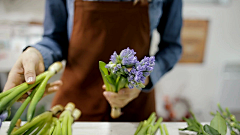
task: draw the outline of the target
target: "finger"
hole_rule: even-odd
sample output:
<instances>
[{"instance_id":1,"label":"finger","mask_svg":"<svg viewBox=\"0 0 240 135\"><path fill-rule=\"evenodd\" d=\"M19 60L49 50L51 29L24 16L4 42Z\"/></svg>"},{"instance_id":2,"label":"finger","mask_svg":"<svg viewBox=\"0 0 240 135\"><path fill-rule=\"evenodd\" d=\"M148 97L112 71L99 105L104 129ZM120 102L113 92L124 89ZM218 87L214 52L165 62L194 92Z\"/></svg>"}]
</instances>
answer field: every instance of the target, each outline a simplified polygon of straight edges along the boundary
<instances>
[{"instance_id":1,"label":"finger","mask_svg":"<svg viewBox=\"0 0 240 135\"><path fill-rule=\"evenodd\" d=\"M126 105L124 101L116 100L114 100L107 98L106 99L109 103L111 107L113 107L122 108Z\"/></svg>"},{"instance_id":2,"label":"finger","mask_svg":"<svg viewBox=\"0 0 240 135\"><path fill-rule=\"evenodd\" d=\"M110 92L104 91L103 94L111 106L112 107L117 107L121 108L125 106L126 105L126 101L125 100L121 100L117 98L115 97L117 97L117 93Z\"/></svg>"},{"instance_id":3,"label":"finger","mask_svg":"<svg viewBox=\"0 0 240 135\"><path fill-rule=\"evenodd\" d=\"M47 84L45 92L45 95L47 95L55 92L58 91L63 84L64 83L60 80L58 80L52 83L48 84Z\"/></svg>"},{"instance_id":4,"label":"finger","mask_svg":"<svg viewBox=\"0 0 240 135\"><path fill-rule=\"evenodd\" d=\"M63 84L64 83L60 80L57 80L57 81L47 84L46 89L50 88L51 87L58 86L62 86Z\"/></svg>"},{"instance_id":5,"label":"finger","mask_svg":"<svg viewBox=\"0 0 240 135\"><path fill-rule=\"evenodd\" d=\"M104 96L110 99L117 100L125 100L129 98L130 96L130 94L128 90L126 89L122 89L118 92L120 93L111 92L107 91L104 92L105 95Z\"/></svg>"},{"instance_id":6,"label":"finger","mask_svg":"<svg viewBox=\"0 0 240 135\"><path fill-rule=\"evenodd\" d=\"M105 97L110 98L117 98L118 96L118 94L114 92L106 91L104 91L103 94Z\"/></svg>"},{"instance_id":7,"label":"finger","mask_svg":"<svg viewBox=\"0 0 240 135\"><path fill-rule=\"evenodd\" d=\"M35 65L36 65L35 62L29 59L24 59L22 63L23 63L24 72L25 80L28 84L33 84L35 82L36 78Z\"/></svg>"},{"instance_id":8,"label":"finger","mask_svg":"<svg viewBox=\"0 0 240 135\"><path fill-rule=\"evenodd\" d=\"M122 95L130 92L128 91L131 89L127 88L122 88L124 89L120 89L118 92L119 95Z\"/></svg>"},{"instance_id":9,"label":"finger","mask_svg":"<svg viewBox=\"0 0 240 135\"><path fill-rule=\"evenodd\" d=\"M3 90L4 91L8 90L22 83L23 83L24 79L23 72L17 67L12 67L14 68L10 71L7 82L6 83Z\"/></svg>"},{"instance_id":10,"label":"finger","mask_svg":"<svg viewBox=\"0 0 240 135\"><path fill-rule=\"evenodd\" d=\"M60 88L59 86L55 86L51 87L50 86L47 90L46 88L45 95L48 95L58 91Z\"/></svg>"},{"instance_id":11,"label":"finger","mask_svg":"<svg viewBox=\"0 0 240 135\"><path fill-rule=\"evenodd\" d=\"M136 88L131 89L127 88L119 90L118 95L118 97L116 98L120 99L128 101L128 102L134 99L139 96L139 95L141 91L142 90L140 90Z\"/></svg>"},{"instance_id":12,"label":"finger","mask_svg":"<svg viewBox=\"0 0 240 135\"><path fill-rule=\"evenodd\" d=\"M105 84L104 86L103 84L102 89L104 89L105 91L106 87Z\"/></svg>"},{"instance_id":13,"label":"finger","mask_svg":"<svg viewBox=\"0 0 240 135\"><path fill-rule=\"evenodd\" d=\"M117 98L122 100L126 100L132 97L130 96L132 95L134 91L132 91L128 88L124 88L124 89L119 90Z\"/></svg>"}]
</instances>

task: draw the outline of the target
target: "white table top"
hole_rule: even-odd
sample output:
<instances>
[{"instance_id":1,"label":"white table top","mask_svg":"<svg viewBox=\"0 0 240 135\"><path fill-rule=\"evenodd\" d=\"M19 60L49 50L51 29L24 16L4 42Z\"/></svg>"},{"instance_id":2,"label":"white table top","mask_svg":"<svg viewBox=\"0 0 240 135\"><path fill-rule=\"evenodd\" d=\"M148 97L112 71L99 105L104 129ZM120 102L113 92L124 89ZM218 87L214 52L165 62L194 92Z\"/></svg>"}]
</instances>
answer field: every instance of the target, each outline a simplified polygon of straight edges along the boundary
<instances>
[{"instance_id":1,"label":"white table top","mask_svg":"<svg viewBox=\"0 0 240 135\"><path fill-rule=\"evenodd\" d=\"M122 122L123 123L119 122L75 122L73 125L73 135L133 135L138 125L138 123ZM179 133L178 129L181 128L183 128L187 126L187 124L183 122L163 122L164 125L165 123L168 129L169 135L195 135L191 132L187 132L186 134L183 134L183 132ZM6 135L6 132L9 126L10 122L4 122L1 129L0 130L0 135ZM156 135L160 135L159 131L157 131Z\"/></svg>"}]
</instances>

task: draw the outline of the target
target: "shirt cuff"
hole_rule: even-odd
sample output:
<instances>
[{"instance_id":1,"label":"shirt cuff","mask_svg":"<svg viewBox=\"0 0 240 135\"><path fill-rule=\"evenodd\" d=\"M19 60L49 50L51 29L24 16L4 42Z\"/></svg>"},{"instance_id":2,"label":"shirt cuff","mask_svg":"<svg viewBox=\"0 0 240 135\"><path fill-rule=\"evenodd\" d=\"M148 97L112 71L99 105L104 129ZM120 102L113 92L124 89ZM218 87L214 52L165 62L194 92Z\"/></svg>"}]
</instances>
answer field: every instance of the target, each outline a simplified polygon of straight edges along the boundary
<instances>
[{"instance_id":1,"label":"shirt cuff","mask_svg":"<svg viewBox=\"0 0 240 135\"><path fill-rule=\"evenodd\" d=\"M48 68L54 61L52 56L53 52L48 48L38 44L32 46L28 46L22 50L24 51L29 47L33 47L38 50L41 54L43 58L45 68L45 72Z\"/></svg>"}]
</instances>

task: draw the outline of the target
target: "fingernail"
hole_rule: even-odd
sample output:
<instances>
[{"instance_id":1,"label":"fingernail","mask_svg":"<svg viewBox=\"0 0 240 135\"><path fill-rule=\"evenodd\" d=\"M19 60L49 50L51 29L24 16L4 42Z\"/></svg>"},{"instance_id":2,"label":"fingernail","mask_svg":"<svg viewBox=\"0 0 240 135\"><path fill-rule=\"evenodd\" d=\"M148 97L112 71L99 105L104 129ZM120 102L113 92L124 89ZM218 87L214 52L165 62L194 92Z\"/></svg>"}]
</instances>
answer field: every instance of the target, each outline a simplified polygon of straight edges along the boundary
<instances>
[{"instance_id":1,"label":"fingernail","mask_svg":"<svg viewBox=\"0 0 240 135\"><path fill-rule=\"evenodd\" d=\"M27 80L27 82L32 82L33 81L33 77L29 77Z\"/></svg>"},{"instance_id":2,"label":"fingernail","mask_svg":"<svg viewBox=\"0 0 240 135\"><path fill-rule=\"evenodd\" d=\"M58 86L54 86L53 89L56 90L60 88Z\"/></svg>"}]
</instances>

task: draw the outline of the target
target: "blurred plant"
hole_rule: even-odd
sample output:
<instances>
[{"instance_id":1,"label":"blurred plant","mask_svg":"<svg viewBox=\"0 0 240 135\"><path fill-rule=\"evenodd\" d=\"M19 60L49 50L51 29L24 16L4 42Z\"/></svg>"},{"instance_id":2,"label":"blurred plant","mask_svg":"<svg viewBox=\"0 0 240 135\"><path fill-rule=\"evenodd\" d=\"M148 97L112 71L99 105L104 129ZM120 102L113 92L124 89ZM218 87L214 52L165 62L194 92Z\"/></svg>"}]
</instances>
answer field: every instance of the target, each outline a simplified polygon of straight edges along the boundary
<instances>
[{"instance_id":1,"label":"blurred plant","mask_svg":"<svg viewBox=\"0 0 240 135\"><path fill-rule=\"evenodd\" d=\"M235 116L233 114L232 115L227 107L224 112L224 110L223 110L220 104L218 104L218 108L220 112L222 117L225 119L226 123L230 130L231 134L232 135L239 135L240 133L240 121L237 121ZM212 112L209 113L214 116L216 115L216 114ZM238 130L238 134L237 132Z\"/></svg>"}]
</instances>

